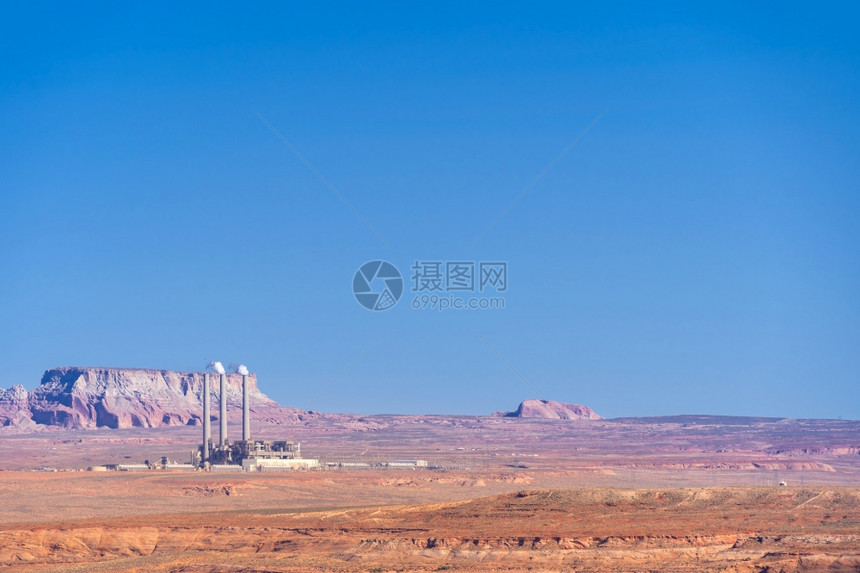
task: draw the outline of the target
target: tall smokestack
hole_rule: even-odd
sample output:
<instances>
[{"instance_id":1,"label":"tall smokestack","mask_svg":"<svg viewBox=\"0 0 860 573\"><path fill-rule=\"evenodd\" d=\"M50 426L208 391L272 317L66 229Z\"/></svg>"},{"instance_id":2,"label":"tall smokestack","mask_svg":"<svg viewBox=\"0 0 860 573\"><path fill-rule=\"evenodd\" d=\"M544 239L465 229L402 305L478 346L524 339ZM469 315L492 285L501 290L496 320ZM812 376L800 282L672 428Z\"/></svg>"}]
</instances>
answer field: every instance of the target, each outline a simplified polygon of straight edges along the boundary
<instances>
[{"instance_id":1,"label":"tall smokestack","mask_svg":"<svg viewBox=\"0 0 860 573\"><path fill-rule=\"evenodd\" d=\"M250 428L249 405L248 374L242 374L243 407L242 438L246 442L250 440Z\"/></svg>"},{"instance_id":2,"label":"tall smokestack","mask_svg":"<svg viewBox=\"0 0 860 573\"><path fill-rule=\"evenodd\" d=\"M210 456L211 430L210 399L210 387L209 374L204 372L203 391L203 446L202 461L204 462L209 461Z\"/></svg>"},{"instance_id":3,"label":"tall smokestack","mask_svg":"<svg viewBox=\"0 0 860 573\"><path fill-rule=\"evenodd\" d=\"M222 445L227 445L227 398L226 377L223 371L220 375L220 440Z\"/></svg>"}]
</instances>

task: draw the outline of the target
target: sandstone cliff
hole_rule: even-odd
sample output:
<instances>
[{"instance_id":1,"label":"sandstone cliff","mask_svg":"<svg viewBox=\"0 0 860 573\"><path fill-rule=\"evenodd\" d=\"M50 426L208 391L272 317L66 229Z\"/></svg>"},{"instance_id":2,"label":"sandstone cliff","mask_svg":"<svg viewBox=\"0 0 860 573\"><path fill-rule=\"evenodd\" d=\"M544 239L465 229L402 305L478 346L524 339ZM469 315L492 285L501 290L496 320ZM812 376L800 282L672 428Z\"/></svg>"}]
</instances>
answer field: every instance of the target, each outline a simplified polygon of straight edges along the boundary
<instances>
[{"instance_id":1,"label":"sandstone cliff","mask_svg":"<svg viewBox=\"0 0 860 573\"><path fill-rule=\"evenodd\" d=\"M28 402L28 393L24 387L20 385L16 385L8 390L0 389L0 426L23 426L32 425L31 414Z\"/></svg>"},{"instance_id":2,"label":"sandstone cliff","mask_svg":"<svg viewBox=\"0 0 860 573\"><path fill-rule=\"evenodd\" d=\"M529 399L522 402L516 410L511 412L497 412L492 416L500 417L529 418L564 419L577 420L575 419L598 420L604 419L590 408L579 404L564 403L548 400Z\"/></svg>"},{"instance_id":3,"label":"sandstone cliff","mask_svg":"<svg viewBox=\"0 0 860 573\"><path fill-rule=\"evenodd\" d=\"M0 425L15 425L38 424L77 429L104 427L112 428L149 427L202 424L202 404L203 374L162 370L65 367L46 371L39 387L29 393L22 387L16 386L9 390L0 390ZM250 409L253 418L282 420L297 417L302 411L281 406L259 391L255 374L249 374ZM228 418L236 421L240 420L242 401L241 375L227 374ZM219 378L218 374L210 374L211 392L211 411L213 420L218 418Z\"/></svg>"}]
</instances>

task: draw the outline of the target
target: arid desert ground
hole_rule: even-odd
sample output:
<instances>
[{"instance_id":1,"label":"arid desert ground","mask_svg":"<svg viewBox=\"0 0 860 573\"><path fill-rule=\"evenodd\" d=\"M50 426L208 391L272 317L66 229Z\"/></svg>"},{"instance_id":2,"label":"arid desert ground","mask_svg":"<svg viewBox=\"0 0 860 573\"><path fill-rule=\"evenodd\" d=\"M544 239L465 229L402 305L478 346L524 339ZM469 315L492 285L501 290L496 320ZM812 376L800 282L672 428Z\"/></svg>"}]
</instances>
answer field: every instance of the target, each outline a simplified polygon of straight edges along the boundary
<instances>
[{"instance_id":1,"label":"arid desert ground","mask_svg":"<svg viewBox=\"0 0 860 573\"><path fill-rule=\"evenodd\" d=\"M717 571L753 572L860 571L860 464L858 422L694 417L585 421L413 416L342 417L255 425L257 435L267 438L285 437L303 442L303 454L325 461L425 459L438 469L331 469L315 471L241 473L169 471L89 472L86 466L168 458L184 461L199 439L197 427L10 433L0 436L3 470L0 474L0 571L173 571L194 572L313 571Z\"/></svg>"}]
</instances>

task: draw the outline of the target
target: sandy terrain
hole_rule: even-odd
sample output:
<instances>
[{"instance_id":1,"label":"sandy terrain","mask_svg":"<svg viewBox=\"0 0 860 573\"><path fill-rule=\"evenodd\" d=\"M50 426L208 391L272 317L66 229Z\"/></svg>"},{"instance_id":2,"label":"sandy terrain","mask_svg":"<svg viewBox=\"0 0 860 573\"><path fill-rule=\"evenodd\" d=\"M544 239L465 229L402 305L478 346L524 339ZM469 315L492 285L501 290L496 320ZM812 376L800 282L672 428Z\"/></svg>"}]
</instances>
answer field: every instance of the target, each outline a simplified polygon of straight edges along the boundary
<instances>
[{"instance_id":1,"label":"sandy terrain","mask_svg":"<svg viewBox=\"0 0 860 573\"><path fill-rule=\"evenodd\" d=\"M152 470L138 473L80 471L90 465L171 458L184 462L199 439L199 427L118 430L7 432L0 439L0 571L262 572L267 571L726 571L731 572L860 571L860 422L849 421L682 418L579 421L413 416L344 417L254 425L255 437L301 440L304 453L325 462L424 459L441 469L337 470L282 473L213 473ZM44 465L61 471L31 471Z\"/></svg>"},{"instance_id":2,"label":"sandy terrain","mask_svg":"<svg viewBox=\"0 0 860 573\"><path fill-rule=\"evenodd\" d=\"M786 475L796 473L795 483L860 485L860 421L690 417L613 420L528 420L482 417L448 416L364 416L337 415L301 421L252 424L252 436L259 439L290 439L301 442L304 454L325 461L373 462L420 458L449 469L489 471L515 469L600 471L601 475L620 475L617 486L704 485L774 485ZM199 427L168 427L164 428L74 431L51 428L33 433L0 432L0 471L32 468L83 469L91 465L159 460L163 455L184 463L201 439ZM662 471L666 474L655 482L633 482L628 476ZM231 424L229 436L240 436L240 427ZM676 481L677 470L692 470ZM698 475L692 483L686 478Z\"/></svg>"},{"instance_id":3,"label":"sandy terrain","mask_svg":"<svg viewBox=\"0 0 860 573\"><path fill-rule=\"evenodd\" d=\"M442 571L667 571L857 571L860 566L860 487L731 487L647 489L560 488L564 475L532 475L528 472L485 475L450 472L386 472L381 471L242 475L161 473L63 474L5 473L0 480L5 503L0 516L0 571Z\"/></svg>"}]
</instances>

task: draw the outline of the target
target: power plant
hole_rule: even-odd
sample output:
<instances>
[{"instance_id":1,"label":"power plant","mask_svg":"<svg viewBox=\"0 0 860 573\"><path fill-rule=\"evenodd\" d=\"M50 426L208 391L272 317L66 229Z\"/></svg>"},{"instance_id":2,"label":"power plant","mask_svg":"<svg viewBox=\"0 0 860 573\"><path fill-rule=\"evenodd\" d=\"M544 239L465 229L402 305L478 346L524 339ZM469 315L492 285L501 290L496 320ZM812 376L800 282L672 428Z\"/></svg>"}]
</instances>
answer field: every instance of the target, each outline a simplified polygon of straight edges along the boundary
<instances>
[{"instance_id":1,"label":"power plant","mask_svg":"<svg viewBox=\"0 0 860 573\"><path fill-rule=\"evenodd\" d=\"M256 440L252 438L250 414L250 396L254 380L244 365L235 366L235 372L241 376L241 440L231 441L228 436L228 388L230 380L221 362L211 362L208 367L215 373L206 372L202 373L202 391L200 396L202 404L202 442L196 449L186 450L191 456L180 462L162 455L159 461L146 460L142 463L128 462L90 466L90 471L142 471L159 470L188 471L249 472L306 469L346 470L375 469L445 469L439 464L430 464L423 459L379 460L363 459L352 456L342 459L326 459L322 465L319 459L302 457L300 443L287 440ZM214 374L218 374L218 411L219 433L215 441L212 434L212 406ZM187 373L192 385L201 379L198 373ZM233 405L237 404L235 378L233 378ZM192 413L192 419L198 417Z\"/></svg>"},{"instance_id":2,"label":"power plant","mask_svg":"<svg viewBox=\"0 0 860 573\"><path fill-rule=\"evenodd\" d=\"M204 373L203 384L203 441L198 451L198 466L205 470L241 468L246 471L257 471L269 469L306 469L319 467L318 459L305 459L301 457L300 444L285 440L275 441L251 440L250 421L250 402L248 372L244 366L239 366L238 371L242 376L242 441L229 442L227 430L227 388L226 373L220 363L216 362L212 365L220 374L219 409L219 422L220 430L218 443L214 444L211 437L210 394L209 373Z\"/></svg>"}]
</instances>

